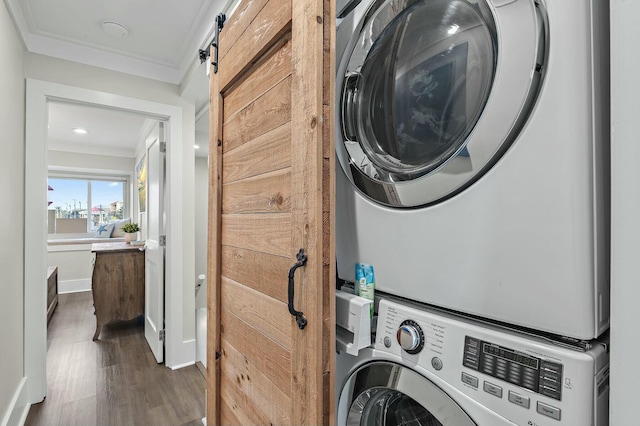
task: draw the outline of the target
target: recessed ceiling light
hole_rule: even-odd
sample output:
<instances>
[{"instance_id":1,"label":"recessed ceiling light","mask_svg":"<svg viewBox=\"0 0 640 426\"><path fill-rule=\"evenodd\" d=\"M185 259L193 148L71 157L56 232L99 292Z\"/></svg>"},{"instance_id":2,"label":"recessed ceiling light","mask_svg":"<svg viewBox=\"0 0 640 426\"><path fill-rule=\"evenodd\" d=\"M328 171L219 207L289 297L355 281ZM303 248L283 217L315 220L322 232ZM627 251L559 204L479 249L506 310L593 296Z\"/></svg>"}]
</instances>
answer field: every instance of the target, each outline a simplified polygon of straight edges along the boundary
<instances>
[{"instance_id":1,"label":"recessed ceiling light","mask_svg":"<svg viewBox=\"0 0 640 426\"><path fill-rule=\"evenodd\" d=\"M81 128L74 128L73 131L74 132L78 134L86 134L89 132L85 129Z\"/></svg>"},{"instance_id":2,"label":"recessed ceiling light","mask_svg":"<svg viewBox=\"0 0 640 426\"><path fill-rule=\"evenodd\" d=\"M194 149L200 149L200 146L198 145L194 145Z\"/></svg>"},{"instance_id":3,"label":"recessed ceiling light","mask_svg":"<svg viewBox=\"0 0 640 426\"><path fill-rule=\"evenodd\" d=\"M127 37L129 30L125 26L117 22L107 20L102 23L102 27L105 32L113 36L120 37Z\"/></svg>"}]
</instances>

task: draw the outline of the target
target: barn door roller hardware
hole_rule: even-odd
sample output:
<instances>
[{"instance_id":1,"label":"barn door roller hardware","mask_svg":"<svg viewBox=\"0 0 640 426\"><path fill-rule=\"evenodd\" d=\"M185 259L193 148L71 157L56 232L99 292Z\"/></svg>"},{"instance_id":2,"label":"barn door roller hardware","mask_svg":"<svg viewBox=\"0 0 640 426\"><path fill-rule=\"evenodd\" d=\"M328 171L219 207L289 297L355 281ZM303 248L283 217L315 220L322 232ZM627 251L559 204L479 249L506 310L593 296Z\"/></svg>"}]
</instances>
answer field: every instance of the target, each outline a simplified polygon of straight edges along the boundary
<instances>
[{"instance_id":1,"label":"barn door roller hardware","mask_svg":"<svg viewBox=\"0 0 640 426\"><path fill-rule=\"evenodd\" d=\"M215 33L214 38L211 44L205 49L200 49L199 54L200 62L203 63L211 56L211 48L213 47L214 50L213 59L211 63L213 66L213 72L217 74L218 66L218 48L219 32L223 29L226 18L226 14L220 13L216 18L215 29Z\"/></svg>"}]
</instances>

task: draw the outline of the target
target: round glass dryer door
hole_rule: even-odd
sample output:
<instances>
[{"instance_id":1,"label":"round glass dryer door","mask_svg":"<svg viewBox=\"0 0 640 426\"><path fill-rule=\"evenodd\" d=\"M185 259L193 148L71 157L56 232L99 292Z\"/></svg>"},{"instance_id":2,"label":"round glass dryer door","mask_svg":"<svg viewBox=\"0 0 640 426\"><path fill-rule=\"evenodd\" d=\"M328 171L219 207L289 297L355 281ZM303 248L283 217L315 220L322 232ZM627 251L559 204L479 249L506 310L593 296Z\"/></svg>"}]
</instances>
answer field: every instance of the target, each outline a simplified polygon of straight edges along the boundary
<instances>
[{"instance_id":1,"label":"round glass dryer door","mask_svg":"<svg viewBox=\"0 0 640 426\"><path fill-rule=\"evenodd\" d=\"M456 194L476 180L494 163L516 137L531 110L542 76L545 39L544 14L533 0L379 0L373 2L360 21L340 63L337 78L340 99L337 153L343 169L352 182L366 195L376 201L390 206L413 207L428 205Z\"/></svg>"},{"instance_id":2,"label":"round glass dryer door","mask_svg":"<svg viewBox=\"0 0 640 426\"><path fill-rule=\"evenodd\" d=\"M472 426L476 425L460 406L443 391L426 378L410 369L394 363L378 361L364 366L351 375L342 391L340 405L348 407L348 412L338 417L349 426L395 426L399 425L416 426ZM345 398L346 404L342 403Z\"/></svg>"}]
</instances>

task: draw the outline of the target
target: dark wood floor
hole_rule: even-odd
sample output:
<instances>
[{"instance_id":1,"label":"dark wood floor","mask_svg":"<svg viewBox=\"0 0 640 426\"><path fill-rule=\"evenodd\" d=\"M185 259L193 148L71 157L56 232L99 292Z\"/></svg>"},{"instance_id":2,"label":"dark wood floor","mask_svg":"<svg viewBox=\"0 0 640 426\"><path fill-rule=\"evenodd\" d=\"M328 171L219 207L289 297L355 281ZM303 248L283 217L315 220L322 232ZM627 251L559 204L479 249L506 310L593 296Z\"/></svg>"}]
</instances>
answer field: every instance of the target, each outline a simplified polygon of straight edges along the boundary
<instances>
[{"instance_id":1,"label":"dark wood floor","mask_svg":"<svg viewBox=\"0 0 640 426\"><path fill-rule=\"evenodd\" d=\"M44 402L32 406L25 425L80 425L84 426L164 425L203 425L206 380L194 365L174 371L156 362L144 338L143 319L103 326L99 341L94 342L92 338L95 328L91 292L60 295L59 304L48 327L47 377L48 385L48 395Z\"/></svg>"}]
</instances>

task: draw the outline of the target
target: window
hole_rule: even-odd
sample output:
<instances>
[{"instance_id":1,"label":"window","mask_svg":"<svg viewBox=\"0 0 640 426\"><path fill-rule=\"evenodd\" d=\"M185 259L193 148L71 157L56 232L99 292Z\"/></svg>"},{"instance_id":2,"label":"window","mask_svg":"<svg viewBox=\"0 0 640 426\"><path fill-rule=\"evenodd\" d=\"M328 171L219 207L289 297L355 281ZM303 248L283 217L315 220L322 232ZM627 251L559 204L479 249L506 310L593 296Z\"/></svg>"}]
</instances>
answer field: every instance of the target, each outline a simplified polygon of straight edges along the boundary
<instances>
[{"instance_id":1,"label":"window","mask_svg":"<svg viewBox=\"0 0 640 426\"><path fill-rule=\"evenodd\" d=\"M49 189L48 193L49 213L49 233L83 233L95 231L101 223L106 223L112 220L122 219L128 215L128 207L125 202L126 198L127 177L123 176L79 177L72 177L50 174L48 181Z\"/></svg>"}]
</instances>

